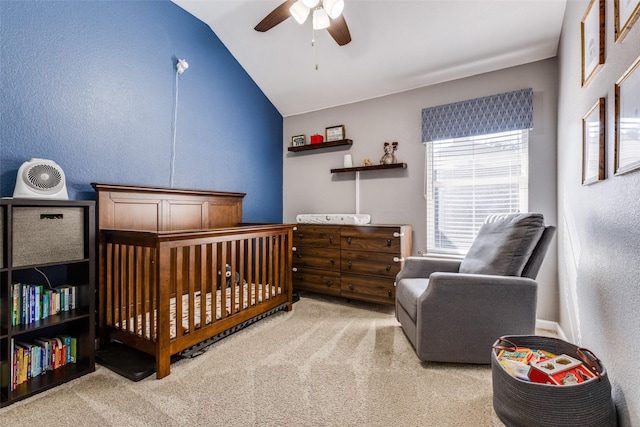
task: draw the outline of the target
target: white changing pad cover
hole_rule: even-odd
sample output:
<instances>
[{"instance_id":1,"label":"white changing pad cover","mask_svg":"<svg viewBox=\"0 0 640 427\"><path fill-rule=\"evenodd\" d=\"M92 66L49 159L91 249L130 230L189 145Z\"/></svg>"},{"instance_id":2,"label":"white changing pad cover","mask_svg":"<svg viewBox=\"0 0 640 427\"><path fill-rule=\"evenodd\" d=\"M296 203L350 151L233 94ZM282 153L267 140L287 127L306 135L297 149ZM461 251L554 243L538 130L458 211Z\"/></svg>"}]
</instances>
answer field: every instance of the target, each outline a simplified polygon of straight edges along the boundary
<instances>
[{"instance_id":1,"label":"white changing pad cover","mask_svg":"<svg viewBox=\"0 0 640 427\"><path fill-rule=\"evenodd\" d=\"M296 218L296 223L307 224L347 224L356 225L369 224L371 221L371 214L299 214Z\"/></svg>"}]
</instances>

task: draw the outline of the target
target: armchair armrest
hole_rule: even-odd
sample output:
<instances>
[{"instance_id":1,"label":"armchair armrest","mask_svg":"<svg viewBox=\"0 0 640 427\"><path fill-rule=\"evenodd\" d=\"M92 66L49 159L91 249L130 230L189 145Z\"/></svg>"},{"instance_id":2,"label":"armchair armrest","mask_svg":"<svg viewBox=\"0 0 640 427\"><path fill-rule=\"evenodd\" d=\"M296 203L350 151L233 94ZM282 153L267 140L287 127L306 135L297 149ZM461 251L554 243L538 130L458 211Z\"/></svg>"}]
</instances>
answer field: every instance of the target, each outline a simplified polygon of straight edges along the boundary
<instances>
[{"instance_id":1,"label":"armchair armrest","mask_svg":"<svg viewBox=\"0 0 640 427\"><path fill-rule=\"evenodd\" d=\"M457 273L462 260L442 258L416 257L407 257L401 270L396 277L396 283L405 278L428 278L433 272L444 272Z\"/></svg>"},{"instance_id":2,"label":"armchair armrest","mask_svg":"<svg viewBox=\"0 0 640 427\"><path fill-rule=\"evenodd\" d=\"M490 305L496 303L498 299L501 305L513 298L514 303L527 298L536 297L537 293L537 282L532 279L522 277L478 274L454 273L437 271L431 274L428 288L420 298L421 301L432 298L443 298L462 297L456 301L458 305L468 303L476 306L483 301ZM485 298L479 301L475 298ZM527 300L527 305L532 301Z\"/></svg>"},{"instance_id":3,"label":"armchair armrest","mask_svg":"<svg viewBox=\"0 0 640 427\"><path fill-rule=\"evenodd\" d=\"M535 333L535 325L537 302L537 281L521 277L437 272L430 275L428 287L420 296L417 303L417 324L429 326L421 328L417 338L417 346L421 360L444 361L452 361L464 363L490 363L490 345L502 335L529 335Z\"/></svg>"}]
</instances>

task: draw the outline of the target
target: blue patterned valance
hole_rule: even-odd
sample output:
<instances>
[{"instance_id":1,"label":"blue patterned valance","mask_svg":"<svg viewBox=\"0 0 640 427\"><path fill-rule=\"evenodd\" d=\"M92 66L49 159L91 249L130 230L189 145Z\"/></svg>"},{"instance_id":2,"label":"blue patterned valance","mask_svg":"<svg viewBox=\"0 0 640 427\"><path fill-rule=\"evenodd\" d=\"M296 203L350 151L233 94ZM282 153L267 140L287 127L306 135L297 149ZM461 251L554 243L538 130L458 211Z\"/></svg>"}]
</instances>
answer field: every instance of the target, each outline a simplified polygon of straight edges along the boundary
<instances>
[{"instance_id":1,"label":"blue patterned valance","mask_svg":"<svg viewBox=\"0 0 640 427\"><path fill-rule=\"evenodd\" d=\"M422 109L422 138L423 142L503 132L513 130L528 129L532 128L533 118L533 90L529 88L516 91L443 105Z\"/></svg>"}]
</instances>

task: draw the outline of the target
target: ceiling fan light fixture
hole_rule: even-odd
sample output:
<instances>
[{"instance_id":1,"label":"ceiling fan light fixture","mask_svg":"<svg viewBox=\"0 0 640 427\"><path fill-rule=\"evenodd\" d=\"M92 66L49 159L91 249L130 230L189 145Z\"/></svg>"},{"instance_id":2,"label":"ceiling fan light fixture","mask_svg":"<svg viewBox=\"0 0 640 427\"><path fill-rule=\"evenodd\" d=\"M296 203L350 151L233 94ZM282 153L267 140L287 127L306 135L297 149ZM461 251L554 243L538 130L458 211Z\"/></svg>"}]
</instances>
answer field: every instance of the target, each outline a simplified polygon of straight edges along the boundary
<instances>
[{"instance_id":1,"label":"ceiling fan light fixture","mask_svg":"<svg viewBox=\"0 0 640 427\"><path fill-rule=\"evenodd\" d=\"M323 0L323 6L327 13L331 19L336 19L342 12L344 8L344 0Z\"/></svg>"},{"instance_id":2,"label":"ceiling fan light fixture","mask_svg":"<svg viewBox=\"0 0 640 427\"><path fill-rule=\"evenodd\" d=\"M302 0L302 1L309 9L313 8L318 5L318 4L320 0Z\"/></svg>"},{"instance_id":3,"label":"ceiling fan light fixture","mask_svg":"<svg viewBox=\"0 0 640 427\"><path fill-rule=\"evenodd\" d=\"M302 0L299 0L290 7L289 11L291 15L299 24L303 24L306 20L310 12L310 8L306 6Z\"/></svg>"},{"instance_id":4,"label":"ceiling fan light fixture","mask_svg":"<svg viewBox=\"0 0 640 427\"><path fill-rule=\"evenodd\" d=\"M316 30L327 29L330 25L330 20L328 14L324 8L316 8L313 13L313 29Z\"/></svg>"}]
</instances>

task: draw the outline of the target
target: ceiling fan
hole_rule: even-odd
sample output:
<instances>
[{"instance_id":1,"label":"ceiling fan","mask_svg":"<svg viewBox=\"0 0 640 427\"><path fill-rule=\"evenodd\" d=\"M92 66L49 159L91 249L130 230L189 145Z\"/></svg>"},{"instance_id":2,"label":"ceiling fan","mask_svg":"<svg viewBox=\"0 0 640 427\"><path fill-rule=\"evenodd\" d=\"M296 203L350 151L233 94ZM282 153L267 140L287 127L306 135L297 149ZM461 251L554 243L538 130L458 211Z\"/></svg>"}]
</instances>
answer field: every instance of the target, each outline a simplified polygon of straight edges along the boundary
<instances>
[{"instance_id":1,"label":"ceiling fan","mask_svg":"<svg viewBox=\"0 0 640 427\"><path fill-rule=\"evenodd\" d=\"M265 17L254 29L260 32L265 32L292 16L300 24L304 23L311 10L313 10L313 30L326 29L339 46L343 46L351 42L351 36L346 22L342 13L344 5L344 0L287 0L276 8Z\"/></svg>"}]
</instances>

